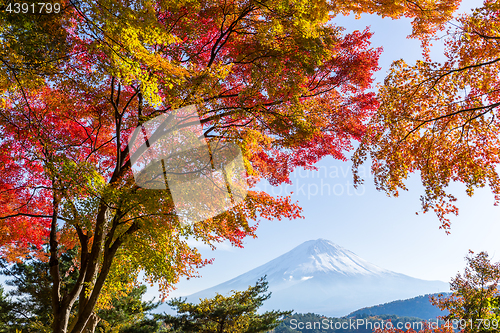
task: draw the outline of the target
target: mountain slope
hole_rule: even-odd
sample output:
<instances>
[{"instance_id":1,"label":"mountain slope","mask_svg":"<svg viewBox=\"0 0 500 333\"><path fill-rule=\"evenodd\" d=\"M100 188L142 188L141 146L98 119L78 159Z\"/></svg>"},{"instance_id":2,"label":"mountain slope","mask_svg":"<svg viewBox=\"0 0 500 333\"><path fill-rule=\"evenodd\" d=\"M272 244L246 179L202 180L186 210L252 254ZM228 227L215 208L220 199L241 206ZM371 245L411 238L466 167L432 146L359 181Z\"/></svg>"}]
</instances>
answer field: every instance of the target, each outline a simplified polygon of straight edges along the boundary
<instances>
[{"instance_id":1,"label":"mountain slope","mask_svg":"<svg viewBox=\"0 0 500 333\"><path fill-rule=\"evenodd\" d=\"M213 297L215 293L226 294L233 290L243 290L254 284L261 277L266 275L272 295L270 299L264 303L262 310L280 309L285 310L292 309L297 312L312 312L330 316L343 316L359 308L424 294L448 291L448 284L440 281L429 281L417 279L381 268L366 261L352 252L324 239L319 239L306 242L263 265L249 271L235 278L213 287L188 296L188 301L194 302L201 298Z\"/></svg>"},{"instance_id":2,"label":"mountain slope","mask_svg":"<svg viewBox=\"0 0 500 333\"><path fill-rule=\"evenodd\" d=\"M396 315L402 317L416 317L425 320L434 319L440 316L444 316L449 313L446 311L442 311L437 307L432 305L429 299L432 296L436 296L439 294L430 294L428 295L420 296L408 299L395 301L357 310L349 314L348 317L353 317L365 314L370 315Z\"/></svg>"}]
</instances>

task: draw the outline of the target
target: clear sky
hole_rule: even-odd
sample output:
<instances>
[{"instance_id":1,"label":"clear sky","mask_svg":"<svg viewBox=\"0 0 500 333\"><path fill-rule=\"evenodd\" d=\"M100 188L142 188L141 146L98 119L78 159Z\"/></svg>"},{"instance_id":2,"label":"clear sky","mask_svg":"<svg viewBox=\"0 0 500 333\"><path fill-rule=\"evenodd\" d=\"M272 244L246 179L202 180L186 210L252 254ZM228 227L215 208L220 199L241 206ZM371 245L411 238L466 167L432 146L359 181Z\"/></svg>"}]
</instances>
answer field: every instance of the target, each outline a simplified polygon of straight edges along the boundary
<instances>
[{"instance_id":1,"label":"clear sky","mask_svg":"<svg viewBox=\"0 0 500 333\"><path fill-rule=\"evenodd\" d=\"M303 209L304 219L275 221L262 220L257 231L257 239L246 238L243 249L234 248L224 243L219 245L215 252L202 244L196 244L205 258L215 258L214 263L199 270L202 277L179 283L171 296L184 296L221 283L267 262L308 240L322 238L330 240L352 251L361 257L381 267L422 279L448 281L465 267L464 257L470 249L477 251L487 251L495 261L500 261L500 222L500 207L493 207L493 197L488 189L477 190L473 198L466 197L463 185L452 185L453 193L457 195L460 215L452 220L451 235L446 235L444 231L439 229L439 222L433 213L415 215L420 209L420 194L424 192L416 174L409 180L409 191L403 193L397 198L390 198L375 189L369 173L365 172L365 185L355 190L352 186L351 163L326 158L317 164L318 172L299 170L292 175L293 185L286 187L260 186L272 194L284 194L293 190L292 199L298 201ZM370 25L373 32L372 43L373 47L384 46L379 64L382 68L376 75L376 80L381 83L392 61L402 58L411 63L422 57L419 40L410 40L405 37L411 33L410 21L406 19L398 20L385 19L375 16L363 15L359 21L351 17L337 17L334 22L346 27L346 31L361 30ZM481 0L464 0L461 12L481 5ZM433 50L433 59L444 59L440 55L441 48L438 44ZM147 298L157 296L157 289L149 287Z\"/></svg>"},{"instance_id":2,"label":"clear sky","mask_svg":"<svg viewBox=\"0 0 500 333\"><path fill-rule=\"evenodd\" d=\"M202 277L180 282L171 296L184 296L223 282L269 261L308 240L322 238L330 240L352 251L361 257L381 267L422 279L448 281L466 266L464 259L470 248L474 251L488 251L495 261L500 261L499 222L500 207L493 207L493 197L488 189L478 190L473 198L466 197L464 187L459 184L452 185L453 193L457 195L461 215L452 218L451 236L441 230L436 216L431 213L415 215L420 209L420 195L424 192L417 174L409 180L409 191L403 193L397 198L390 198L375 189L369 174L365 173L365 185L355 191L352 185L351 163L326 158L317 164L318 172L299 170L292 175L293 186L274 187L261 185L268 193L278 195L293 191L292 199L297 200L303 208L304 219L275 221L262 220L257 231L257 239L246 239L242 250L222 243L215 252L201 244L197 245L204 256L215 259L214 263L199 270ZM346 31L362 30L369 24L373 32L372 43L374 47L383 46L384 50L380 59L381 70L376 74L376 80L381 83L392 61L402 58L411 63L422 57L419 40L410 40L405 37L411 33L410 20L400 20L382 19L376 16L363 15L359 21L351 17L337 17L335 22L346 27ZM482 1L463 1L461 12L480 6ZM442 60L441 48L438 44L433 51L433 59ZM155 288L149 288L148 297L156 294Z\"/></svg>"}]
</instances>

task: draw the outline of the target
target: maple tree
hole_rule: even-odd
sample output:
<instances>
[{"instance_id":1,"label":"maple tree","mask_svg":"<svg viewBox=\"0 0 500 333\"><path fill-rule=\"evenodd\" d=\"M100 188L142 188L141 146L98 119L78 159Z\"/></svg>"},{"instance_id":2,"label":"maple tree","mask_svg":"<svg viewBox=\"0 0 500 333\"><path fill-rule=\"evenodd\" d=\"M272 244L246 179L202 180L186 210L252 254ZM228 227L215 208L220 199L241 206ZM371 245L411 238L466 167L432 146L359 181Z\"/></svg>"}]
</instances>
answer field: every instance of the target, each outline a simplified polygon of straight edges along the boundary
<instances>
[{"instance_id":1,"label":"maple tree","mask_svg":"<svg viewBox=\"0 0 500 333\"><path fill-rule=\"evenodd\" d=\"M473 251L469 251L469 255L466 257L467 265L463 274L457 274L450 283L451 294L446 296L441 295L431 297L431 303L439 308L448 312L448 314L439 318L445 322L438 327L438 322L425 323L424 327L417 331L413 328L405 330L394 327L374 330L374 333L401 333L405 332L414 333L441 333L462 332L466 333L473 332L498 332L500 325L500 298L498 287L500 280L500 263L492 263L487 252L481 252L475 255Z\"/></svg>"},{"instance_id":2,"label":"maple tree","mask_svg":"<svg viewBox=\"0 0 500 333\"><path fill-rule=\"evenodd\" d=\"M459 214L455 204L456 198L447 188L451 182L465 183L467 195L472 196L476 188L489 186L494 194L494 203L498 204L500 197L500 179L497 171L499 142L498 134L500 123L498 117L500 102L498 73L500 68L499 36L499 5L497 1L486 0L482 6L458 17L445 36L445 55L447 60L443 63L432 62L428 53L424 61L418 61L413 65L406 64L402 59L393 63L389 74L379 92L380 108L369 124L366 136L354 157L354 169L370 158L377 188L395 196L402 190L406 190L406 181L411 173L419 172L425 191L421 198L423 212L435 211L443 228L448 232L450 227L449 214ZM356 183L362 180L356 176Z\"/></svg>"},{"instance_id":3,"label":"maple tree","mask_svg":"<svg viewBox=\"0 0 500 333\"><path fill-rule=\"evenodd\" d=\"M451 295L446 297L432 297L432 303L440 308L450 313L442 318L447 321L448 325L459 329L463 332L497 332L500 326L500 295L498 290L498 286L500 282L500 263L492 263L487 253L483 252L474 255L474 251L469 251L469 256L466 257L467 265L463 274L459 274L451 281L450 285Z\"/></svg>"},{"instance_id":4,"label":"maple tree","mask_svg":"<svg viewBox=\"0 0 500 333\"><path fill-rule=\"evenodd\" d=\"M2 11L0 18L0 131L0 254L9 261L22 260L28 255L48 262L51 280L52 332L80 332L94 329L96 311L109 308L112 296L128 288L123 275L135 279L142 270L149 282L157 282L164 295L183 276L196 277L196 269L208 263L187 241L190 236L211 245L226 240L240 247L245 236L254 236L257 219L292 218L300 216L300 208L287 197L273 197L264 192L249 191L244 201L232 208L202 222L187 225L181 224L169 189L143 189L135 183L127 140L139 125L188 105L197 105L204 139L210 143L227 142L237 145L241 151L250 187L264 179L275 185L290 181L289 174L297 167L309 168L325 155L345 160L343 153L364 133L364 123L379 105L370 89L380 50L369 48L370 31L366 30L343 34L343 29L329 22L335 15L351 13L374 13L395 18L404 16L414 18L414 37L427 36L440 28L456 8L459 1L412 1L390 2L381 7L377 1L360 0L344 3L317 1L148 1L62 1L62 12L56 15L33 15L24 17ZM79 255L72 268L78 277L70 289L62 283L60 256L71 249L76 249Z\"/></svg>"}]
</instances>

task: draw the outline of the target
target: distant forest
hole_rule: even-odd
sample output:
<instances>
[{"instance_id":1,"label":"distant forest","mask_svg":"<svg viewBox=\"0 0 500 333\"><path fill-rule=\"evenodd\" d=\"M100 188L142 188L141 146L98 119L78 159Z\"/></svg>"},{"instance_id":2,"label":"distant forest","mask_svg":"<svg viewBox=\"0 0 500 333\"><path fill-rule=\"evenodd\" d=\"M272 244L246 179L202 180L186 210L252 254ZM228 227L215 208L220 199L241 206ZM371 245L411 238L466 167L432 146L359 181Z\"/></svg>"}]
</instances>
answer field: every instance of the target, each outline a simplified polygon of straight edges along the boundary
<instances>
[{"instance_id":1,"label":"distant forest","mask_svg":"<svg viewBox=\"0 0 500 333\"><path fill-rule=\"evenodd\" d=\"M440 293L430 294L403 300L399 300L370 307L363 308L355 311L347 316L351 317L364 314L373 315L382 315L391 314L403 317L417 317L425 320L434 319L440 316L445 316L449 312L440 310L439 308L431 304L429 300L430 296L438 296ZM447 296L451 293L441 293L442 295Z\"/></svg>"},{"instance_id":2,"label":"distant forest","mask_svg":"<svg viewBox=\"0 0 500 333\"><path fill-rule=\"evenodd\" d=\"M384 326L390 320L392 327L400 327L404 329L406 327L412 327L418 329L418 325L423 321L421 318L413 317L402 317L395 315L370 315L364 314L351 317L336 318L324 316L312 313L304 314L295 313L286 319L276 328L271 332L276 333L329 333L333 332L340 333L372 333L374 328L379 328L384 322ZM437 325L444 324L440 320Z\"/></svg>"}]
</instances>

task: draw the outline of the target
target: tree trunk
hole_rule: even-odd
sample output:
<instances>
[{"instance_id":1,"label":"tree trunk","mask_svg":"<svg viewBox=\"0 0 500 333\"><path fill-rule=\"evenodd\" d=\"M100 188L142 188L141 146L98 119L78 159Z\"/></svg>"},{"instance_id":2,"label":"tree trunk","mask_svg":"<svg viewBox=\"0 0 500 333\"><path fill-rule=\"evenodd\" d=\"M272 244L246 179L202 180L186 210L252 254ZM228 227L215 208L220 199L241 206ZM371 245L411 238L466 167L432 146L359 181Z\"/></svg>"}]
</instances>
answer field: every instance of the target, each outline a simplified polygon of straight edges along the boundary
<instances>
[{"instance_id":1,"label":"tree trunk","mask_svg":"<svg viewBox=\"0 0 500 333\"><path fill-rule=\"evenodd\" d=\"M82 333L94 333L96 327L100 320L100 318L94 313L93 312L87 323Z\"/></svg>"},{"instance_id":2,"label":"tree trunk","mask_svg":"<svg viewBox=\"0 0 500 333\"><path fill-rule=\"evenodd\" d=\"M54 317L52 325L53 331L53 333L66 333L67 331L68 324L70 315L70 309L65 308L67 309L58 309L58 311L54 311Z\"/></svg>"}]
</instances>

